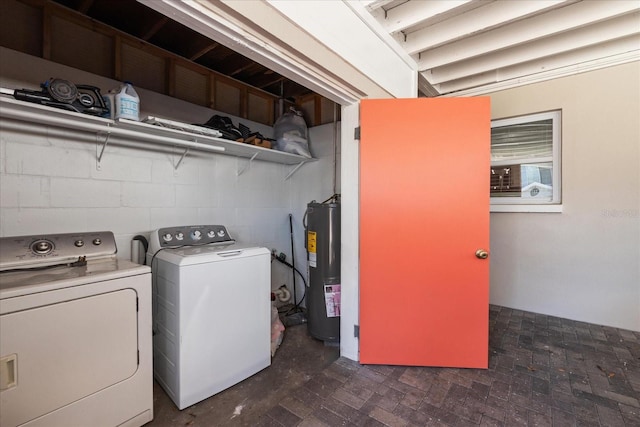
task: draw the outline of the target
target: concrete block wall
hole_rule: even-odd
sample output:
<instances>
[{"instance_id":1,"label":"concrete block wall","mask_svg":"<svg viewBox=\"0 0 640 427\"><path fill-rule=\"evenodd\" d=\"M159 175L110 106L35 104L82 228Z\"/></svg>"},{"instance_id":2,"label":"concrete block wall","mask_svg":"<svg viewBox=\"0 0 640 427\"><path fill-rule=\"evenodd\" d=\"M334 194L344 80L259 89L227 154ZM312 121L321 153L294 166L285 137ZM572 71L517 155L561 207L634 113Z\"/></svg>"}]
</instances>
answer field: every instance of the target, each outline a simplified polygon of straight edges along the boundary
<instances>
[{"instance_id":1,"label":"concrete block wall","mask_svg":"<svg viewBox=\"0 0 640 427\"><path fill-rule=\"evenodd\" d=\"M138 234L148 235L152 230L167 226L197 224L224 224L239 243L275 248L291 257L289 214L294 216L296 261L298 268L306 274L302 219L306 202L329 197L332 191L333 159L332 124L310 129L311 150L318 161L303 165L290 179L284 179L293 166L260 161L252 162L250 168L238 176L249 160L227 155L190 151L176 170L174 166L180 158L181 151L158 147L136 148L116 141L108 143L101 162L97 163L97 151L102 147L93 135L75 131L47 128L45 133L19 131L4 119L0 131L0 236L6 236L98 230L113 230L118 246L118 257L129 259L131 238ZM187 121L189 116L210 117L214 111L160 95L142 91L141 98L150 114ZM64 77L68 74L91 81L97 77L32 57L19 59L29 62L36 61L43 74ZM292 285L292 274L288 268L273 263L272 282L275 289L283 284ZM27 87L31 81L20 82L6 64L1 69L0 84ZM241 121L266 134L270 131L246 120Z\"/></svg>"}]
</instances>

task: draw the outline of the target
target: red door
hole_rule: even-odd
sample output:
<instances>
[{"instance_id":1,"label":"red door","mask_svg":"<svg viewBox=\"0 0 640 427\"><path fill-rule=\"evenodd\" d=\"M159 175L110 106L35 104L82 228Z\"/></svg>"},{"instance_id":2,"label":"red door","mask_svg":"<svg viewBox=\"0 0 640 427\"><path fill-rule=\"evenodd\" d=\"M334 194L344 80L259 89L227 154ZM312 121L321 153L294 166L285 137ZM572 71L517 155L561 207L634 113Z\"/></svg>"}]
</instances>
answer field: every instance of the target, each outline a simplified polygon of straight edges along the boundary
<instances>
[{"instance_id":1,"label":"red door","mask_svg":"<svg viewBox=\"0 0 640 427\"><path fill-rule=\"evenodd\" d=\"M488 364L488 292L489 264L486 254L489 250L490 105L488 97L467 98L363 100L361 104L360 177L360 363L371 364L486 368Z\"/></svg>"}]
</instances>

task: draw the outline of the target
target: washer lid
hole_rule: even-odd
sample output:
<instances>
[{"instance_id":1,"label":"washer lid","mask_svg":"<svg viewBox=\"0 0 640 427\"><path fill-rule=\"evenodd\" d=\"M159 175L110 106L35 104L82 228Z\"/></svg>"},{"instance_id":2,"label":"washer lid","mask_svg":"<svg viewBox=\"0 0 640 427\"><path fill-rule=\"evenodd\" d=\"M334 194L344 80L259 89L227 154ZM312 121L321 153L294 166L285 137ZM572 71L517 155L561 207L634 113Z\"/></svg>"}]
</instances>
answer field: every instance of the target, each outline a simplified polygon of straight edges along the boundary
<instances>
[{"instance_id":1,"label":"washer lid","mask_svg":"<svg viewBox=\"0 0 640 427\"><path fill-rule=\"evenodd\" d=\"M173 249L167 249L161 250L157 253L156 258L180 266L227 261L235 259L261 255L269 255L270 251L266 248L262 247L256 247L233 244L224 246L212 245L193 246Z\"/></svg>"}]
</instances>

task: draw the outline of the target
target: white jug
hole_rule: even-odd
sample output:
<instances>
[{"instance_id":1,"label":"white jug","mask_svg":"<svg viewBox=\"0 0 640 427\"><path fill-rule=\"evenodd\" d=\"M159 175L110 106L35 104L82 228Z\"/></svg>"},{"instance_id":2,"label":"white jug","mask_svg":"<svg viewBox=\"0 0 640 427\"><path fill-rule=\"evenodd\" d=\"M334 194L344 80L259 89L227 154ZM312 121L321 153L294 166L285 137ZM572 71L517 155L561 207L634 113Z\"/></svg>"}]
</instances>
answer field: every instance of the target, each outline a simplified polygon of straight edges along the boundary
<instances>
[{"instance_id":1,"label":"white jug","mask_svg":"<svg viewBox=\"0 0 640 427\"><path fill-rule=\"evenodd\" d=\"M114 118L118 119L120 118L139 121L139 109L140 105L139 101L139 97L131 83L125 82L120 88L119 92L115 93L115 114Z\"/></svg>"}]
</instances>

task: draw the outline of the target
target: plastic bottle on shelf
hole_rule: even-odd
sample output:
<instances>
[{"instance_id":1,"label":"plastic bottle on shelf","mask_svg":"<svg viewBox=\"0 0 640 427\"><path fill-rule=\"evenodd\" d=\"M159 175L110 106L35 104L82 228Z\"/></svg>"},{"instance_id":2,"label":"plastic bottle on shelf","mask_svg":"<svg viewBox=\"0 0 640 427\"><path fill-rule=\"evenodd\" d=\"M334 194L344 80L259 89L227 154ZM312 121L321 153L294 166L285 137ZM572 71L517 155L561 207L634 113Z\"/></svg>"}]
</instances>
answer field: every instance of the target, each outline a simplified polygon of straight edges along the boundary
<instances>
[{"instance_id":1,"label":"plastic bottle on shelf","mask_svg":"<svg viewBox=\"0 0 640 427\"><path fill-rule=\"evenodd\" d=\"M114 119L126 119L139 121L140 101L139 97L133 86L130 82L124 82L124 83L115 94L114 100L115 108L115 112Z\"/></svg>"}]
</instances>

